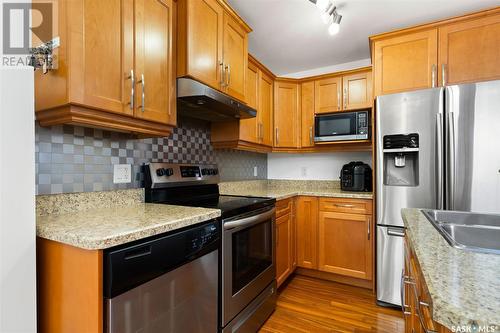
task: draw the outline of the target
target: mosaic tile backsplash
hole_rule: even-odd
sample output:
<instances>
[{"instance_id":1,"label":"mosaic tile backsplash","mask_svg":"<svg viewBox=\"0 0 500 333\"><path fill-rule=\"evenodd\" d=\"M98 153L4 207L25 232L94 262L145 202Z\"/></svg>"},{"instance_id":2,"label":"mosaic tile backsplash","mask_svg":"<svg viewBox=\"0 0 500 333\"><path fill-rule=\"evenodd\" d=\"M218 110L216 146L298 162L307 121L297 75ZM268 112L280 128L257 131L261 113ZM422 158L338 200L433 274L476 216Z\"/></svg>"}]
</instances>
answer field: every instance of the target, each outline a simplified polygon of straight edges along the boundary
<instances>
[{"instance_id":1,"label":"mosaic tile backsplash","mask_svg":"<svg viewBox=\"0 0 500 333\"><path fill-rule=\"evenodd\" d=\"M210 124L205 122L181 117L178 126L169 138L136 139L129 134L66 125L47 128L36 125L36 194L47 194L102 191L114 189L136 188L144 186L140 170L141 164L149 162L188 163L218 163L220 171L221 181L225 181L267 178L267 155L233 150L214 150L210 142ZM132 164L132 182L128 184L113 184L113 164ZM257 166L257 177L254 177L254 166Z\"/></svg>"}]
</instances>

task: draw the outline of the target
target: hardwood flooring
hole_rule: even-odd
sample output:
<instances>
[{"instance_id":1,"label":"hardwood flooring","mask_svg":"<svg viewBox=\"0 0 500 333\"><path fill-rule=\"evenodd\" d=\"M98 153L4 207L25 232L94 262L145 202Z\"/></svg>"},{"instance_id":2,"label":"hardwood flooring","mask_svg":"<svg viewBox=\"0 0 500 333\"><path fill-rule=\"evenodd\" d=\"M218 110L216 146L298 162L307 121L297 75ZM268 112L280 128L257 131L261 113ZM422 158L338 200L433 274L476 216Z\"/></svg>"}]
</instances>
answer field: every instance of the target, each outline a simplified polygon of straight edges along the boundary
<instances>
[{"instance_id":1,"label":"hardwood flooring","mask_svg":"<svg viewBox=\"0 0 500 333\"><path fill-rule=\"evenodd\" d=\"M375 296L368 290L360 288L298 275L294 275L287 285L282 286L278 292L278 300L276 310L263 326L260 333L295 332L390 332L399 333L404 333L404 321L401 311L378 306L376 304Z\"/></svg>"}]
</instances>

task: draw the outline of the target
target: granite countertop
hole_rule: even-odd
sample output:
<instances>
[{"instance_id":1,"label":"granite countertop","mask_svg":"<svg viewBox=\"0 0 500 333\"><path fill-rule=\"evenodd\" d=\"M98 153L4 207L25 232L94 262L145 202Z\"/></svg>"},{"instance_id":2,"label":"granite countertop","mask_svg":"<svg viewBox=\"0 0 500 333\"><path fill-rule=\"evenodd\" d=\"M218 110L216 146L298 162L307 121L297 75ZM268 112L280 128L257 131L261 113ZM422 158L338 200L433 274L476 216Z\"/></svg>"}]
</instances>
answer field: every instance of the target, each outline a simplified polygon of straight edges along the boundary
<instances>
[{"instance_id":1,"label":"granite countertop","mask_svg":"<svg viewBox=\"0 0 500 333\"><path fill-rule=\"evenodd\" d=\"M219 217L221 214L220 210L157 204L144 203L144 189L132 189L97 192L77 193L36 196L37 214L36 228L37 236L43 238L89 250L100 250L195 224Z\"/></svg>"},{"instance_id":2,"label":"granite countertop","mask_svg":"<svg viewBox=\"0 0 500 333\"><path fill-rule=\"evenodd\" d=\"M496 326L496 330L500 330L500 255L474 252L457 249L449 245L434 227L418 209L403 209L402 214L407 231L407 236L416 255L432 300L434 320L450 329L459 325L470 325L474 320L479 325L491 325Z\"/></svg>"},{"instance_id":3,"label":"granite countertop","mask_svg":"<svg viewBox=\"0 0 500 333\"><path fill-rule=\"evenodd\" d=\"M300 195L301 196L334 197L343 198L373 199L373 192L355 192L341 191L339 181L304 181L282 180L271 180L269 181L253 181L229 182L220 184L220 193L226 195L236 195L274 198L280 200Z\"/></svg>"}]
</instances>

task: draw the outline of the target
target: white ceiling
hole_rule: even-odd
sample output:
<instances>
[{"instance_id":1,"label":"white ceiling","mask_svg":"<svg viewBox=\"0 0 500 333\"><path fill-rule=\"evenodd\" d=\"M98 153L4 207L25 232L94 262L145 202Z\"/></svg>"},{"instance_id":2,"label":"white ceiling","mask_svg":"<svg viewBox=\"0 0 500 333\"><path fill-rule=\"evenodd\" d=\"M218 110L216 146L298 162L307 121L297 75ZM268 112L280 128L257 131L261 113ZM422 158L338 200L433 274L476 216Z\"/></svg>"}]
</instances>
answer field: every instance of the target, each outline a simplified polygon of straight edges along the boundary
<instances>
[{"instance_id":1,"label":"white ceiling","mask_svg":"<svg viewBox=\"0 0 500 333\"><path fill-rule=\"evenodd\" d=\"M316 6L308 0L226 0L254 30L249 37L249 52L278 75L283 75L370 58L368 38L371 35L466 13L500 5L500 0L341 0L333 1L339 12L343 16L339 33L333 37L328 34L327 27L320 19L320 13Z\"/></svg>"}]
</instances>

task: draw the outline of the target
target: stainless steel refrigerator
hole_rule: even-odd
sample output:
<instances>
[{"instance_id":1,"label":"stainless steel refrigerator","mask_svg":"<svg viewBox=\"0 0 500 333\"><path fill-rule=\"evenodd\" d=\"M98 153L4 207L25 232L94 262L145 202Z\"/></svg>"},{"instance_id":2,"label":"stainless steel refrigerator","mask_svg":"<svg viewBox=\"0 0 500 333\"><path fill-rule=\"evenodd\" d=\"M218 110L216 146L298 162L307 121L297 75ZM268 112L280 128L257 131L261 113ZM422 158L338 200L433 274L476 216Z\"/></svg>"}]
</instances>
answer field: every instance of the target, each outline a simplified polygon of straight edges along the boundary
<instances>
[{"instance_id":1,"label":"stainless steel refrigerator","mask_svg":"<svg viewBox=\"0 0 500 333\"><path fill-rule=\"evenodd\" d=\"M431 208L466 211L500 213L500 81L484 82L428 89L411 92L380 96L376 102L376 143L377 277L377 301L383 305L401 305L400 283L403 267L403 248L404 227L401 215L401 208Z\"/></svg>"}]
</instances>

